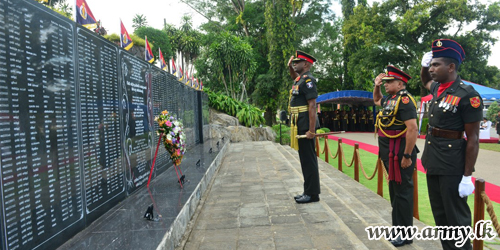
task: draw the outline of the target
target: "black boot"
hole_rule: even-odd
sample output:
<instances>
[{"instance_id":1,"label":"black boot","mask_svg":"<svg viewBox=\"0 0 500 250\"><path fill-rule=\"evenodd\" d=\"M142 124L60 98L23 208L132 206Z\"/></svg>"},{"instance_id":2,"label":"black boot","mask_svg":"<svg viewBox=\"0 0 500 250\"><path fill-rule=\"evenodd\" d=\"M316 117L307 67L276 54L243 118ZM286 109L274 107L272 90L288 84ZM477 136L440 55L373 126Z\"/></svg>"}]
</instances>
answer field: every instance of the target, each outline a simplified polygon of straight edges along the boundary
<instances>
[{"instance_id":1,"label":"black boot","mask_svg":"<svg viewBox=\"0 0 500 250\"><path fill-rule=\"evenodd\" d=\"M317 202L321 199L319 199L319 195L310 195L304 194L301 198L297 199L296 200L297 203L306 203Z\"/></svg>"}]
</instances>

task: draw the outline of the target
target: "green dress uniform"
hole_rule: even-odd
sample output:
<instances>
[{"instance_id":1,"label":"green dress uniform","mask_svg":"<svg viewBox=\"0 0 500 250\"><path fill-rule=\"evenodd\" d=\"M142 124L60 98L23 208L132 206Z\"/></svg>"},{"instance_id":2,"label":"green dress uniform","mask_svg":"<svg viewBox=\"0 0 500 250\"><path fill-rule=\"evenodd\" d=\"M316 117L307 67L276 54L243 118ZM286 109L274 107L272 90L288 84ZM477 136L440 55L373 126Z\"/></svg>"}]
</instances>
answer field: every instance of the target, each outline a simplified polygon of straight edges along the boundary
<instances>
[{"instance_id":1,"label":"green dress uniform","mask_svg":"<svg viewBox=\"0 0 500 250\"><path fill-rule=\"evenodd\" d=\"M360 130L361 132L365 132L366 131L367 117L366 112L363 111L360 116Z\"/></svg>"},{"instance_id":2,"label":"green dress uniform","mask_svg":"<svg viewBox=\"0 0 500 250\"><path fill-rule=\"evenodd\" d=\"M477 91L471 86L463 84L459 76L454 83L438 96L437 92L440 84L435 82L431 84L430 91L433 96L429 108L429 122L424 151L422 157L422 163L427 172L427 184L432 211L437 226L471 226L471 212L467 202L467 197L461 198L458 191L458 187L464 174L467 141L463 138L464 124L482 121L483 103ZM471 249L469 238L462 248L454 247L455 241L441 241L443 249Z\"/></svg>"},{"instance_id":3,"label":"green dress uniform","mask_svg":"<svg viewBox=\"0 0 500 250\"><path fill-rule=\"evenodd\" d=\"M417 118L416 107L416 103L413 97L405 90L401 90L395 95L384 97L381 101L382 109L377 116L376 126L378 131L379 155L389 175L389 190L392 209L392 220L393 226L413 226L413 174L416 162L417 154L417 150L416 146L412 149L411 154L412 165L404 169L400 167L406 144L406 126L404 121Z\"/></svg>"},{"instance_id":4,"label":"green dress uniform","mask_svg":"<svg viewBox=\"0 0 500 250\"><path fill-rule=\"evenodd\" d=\"M341 125L342 129L340 130L345 131L349 131L348 127L349 121L349 116L347 112L346 114L345 110L343 114L341 114Z\"/></svg>"},{"instance_id":5,"label":"green dress uniform","mask_svg":"<svg viewBox=\"0 0 500 250\"><path fill-rule=\"evenodd\" d=\"M338 131L342 130L340 128L340 115L338 111L334 111L333 120L333 131Z\"/></svg>"},{"instance_id":6,"label":"green dress uniform","mask_svg":"<svg viewBox=\"0 0 500 250\"><path fill-rule=\"evenodd\" d=\"M353 112L349 114L349 130L353 132L357 131L356 130L357 119L355 118L357 117L355 112Z\"/></svg>"},{"instance_id":7,"label":"green dress uniform","mask_svg":"<svg viewBox=\"0 0 500 250\"><path fill-rule=\"evenodd\" d=\"M290 102L290 106L293 114L294 110L299 110L298 116L296 120L297 130L297 135L305 135L309 128L309 113L307 109L308 104L307 100L316 99L318 96L316 84L316 79L312 76L310 72L306 72L295 80L292 90L292 94ZM315 148L315 139L298 139L298 150L304 181L304 194L309 195L320 195L320 183L317 158Z\"/></svg>"},{"instance_id":8,"label":"green dress uniform","mask_svg":"<svg viewBox=\"0 0 500 250\"><path fill-rule=\"evenodd\" d=\"M374 115L373 111L369 111L368 123L367 127L368 125L367 131L372 132L374 131Z\"/></svg>"}]
</instances>

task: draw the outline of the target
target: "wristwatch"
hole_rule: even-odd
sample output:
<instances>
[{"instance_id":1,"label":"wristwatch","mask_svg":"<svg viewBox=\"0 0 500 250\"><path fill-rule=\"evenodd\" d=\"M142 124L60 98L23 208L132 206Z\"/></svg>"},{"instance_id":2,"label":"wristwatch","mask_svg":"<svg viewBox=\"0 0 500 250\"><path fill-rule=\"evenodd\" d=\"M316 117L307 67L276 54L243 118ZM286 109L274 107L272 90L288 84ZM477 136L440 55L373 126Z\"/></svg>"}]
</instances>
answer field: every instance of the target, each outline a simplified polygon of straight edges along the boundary
<instances>
[{"instance_id":1,"label":"wristwatch","mask_svg":"<svg viewBox=\"0 0 500 250\"><path fill-rule=\"evenodd\" d=\"M408 159L411 158L411 154L403 154L404 157Z\"/></svg>"}]
</instances>

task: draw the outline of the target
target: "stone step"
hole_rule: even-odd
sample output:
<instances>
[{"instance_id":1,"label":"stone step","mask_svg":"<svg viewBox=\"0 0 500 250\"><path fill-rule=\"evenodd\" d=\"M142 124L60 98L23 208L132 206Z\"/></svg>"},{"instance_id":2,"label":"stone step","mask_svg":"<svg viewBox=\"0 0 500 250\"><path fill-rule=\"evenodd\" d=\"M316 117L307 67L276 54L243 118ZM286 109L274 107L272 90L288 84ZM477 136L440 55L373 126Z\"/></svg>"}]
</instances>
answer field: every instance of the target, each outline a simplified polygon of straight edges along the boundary
<instances>
[{"instance_id":1,"label":"stone step","mask_svg":"<svg viewBox=\"0 0 500 250\"><path fill-rule=\"evenodd\" d=\"M385 240L375 241L369 241L364 230L367 226L391 226L391 213L392 209L389 202L359 183L352 179L324 161L318 158L322 191L321 199L325 200L326 196L333 201L327 203L333 211L336 211L348 227L359 236L361 241L370 249L378 249L380 242L389 243ZM296 170L300 172L300 164L298 152L288 146L284 146L276 144L285 157ZM413 244L407 245L399 249L441 249L440 241L416 241L415 239ZM421 229L426 225L414 218L414 225ZM353 171L351 168L347 169L343 171ZM388 248L394 248L390 244Z\"/></svg>"}]
</instances>

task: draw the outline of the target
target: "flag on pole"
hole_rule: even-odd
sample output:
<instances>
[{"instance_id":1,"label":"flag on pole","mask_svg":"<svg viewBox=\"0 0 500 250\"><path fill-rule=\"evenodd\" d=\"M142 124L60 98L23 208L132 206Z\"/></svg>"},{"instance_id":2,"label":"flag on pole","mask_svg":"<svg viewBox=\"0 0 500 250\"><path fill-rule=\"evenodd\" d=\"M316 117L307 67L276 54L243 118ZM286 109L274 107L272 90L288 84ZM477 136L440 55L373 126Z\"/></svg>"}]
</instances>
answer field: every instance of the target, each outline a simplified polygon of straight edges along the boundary
<instances>
[{"instance_id":1,"label":"flag on pole","mask_svg":"<svg viewBox=\"0 0 500 250\"><path fill-rule=\"evenodd\" d=\"M159 47L159 53L160 63L160 67L162 70L166 70L167 69L167 65L166 64L163 56L161 52L161 50Z\"/></svg>"},{"instance_id":2,"label":"flag on pole","mask_svg":"<svg viewBox=\"0 0 500 250\"><path fill-rule=\"evenodd\" d=\"M203 84L201 79L200 86L200 90L203 90Z\"/></svg>"},{"instance_id":3,"label":"flag on pole","mask_svg":"<svg viewBox=\"0 0 500 250\"><path fill-rule=\"evenodd\" d=\"M184 80L184 77L183 72L181 67L180 66L179 75L179 81L183 82L182 81Z\"/></svg>"},{"instance_id":4,"label":"flag on pole","mask_svg":"<svg viewBox=\"0 0 500 250\"><path fill-rule=\"evenodd\" d=\"M174 62L174 58L172 58L172 73L175 77L176 73L176 70L177 72L176 67Z\"/></svg>"},{"instance_id":5,"label":"flag on pole","mask_svg":"<svg viewBox=\"0 0 500 250\"><path fill-rule=\"evenodd\" d=\"M199 87L200 85L197 77L196 79L196 83L195 87L196 85L196 90L199 90Z\"/></svg>"},{"instance_id":6,"label":"flag on pole","mask_svg":"<svg viewBox=\"0 0 500 250\"><path fill-rule=\"evenodd\" d=\"M133 45L133 43L121 20L120 19L121 31L120 39L121 47L124 48L125 50L129 50Z\"/></svg>"},{"instance_id":7,"label":"flag on pole","mask_svg":"<svg viewBox=\"0 0 500 250\"><path fill-rule=\"evenodd\" d=\"M76 0L76 21L79 25L80 24L88 29L93 30L97 28L97 22L88 5L85 0Z\"/></svg>"},{"instance_id":8,"label":"flag on pole","mask_svg":"<svg viewBox=\"0 0 500 250\"><path fill-rule=\"evenodd\" d=\"M145 37L145 60L149 62L149 63L153 63L154 61L154 56L148 42L147 37Z\"/></svg>"},{"instance_id":9,"label":"flag on pole","mask_svg":"<svg viewBox=\"0 0 500 250\"><path fill-rule=\"evenodd\" d=\"M189 76L187 70L185 74L186 76L186 80L187 80L185 84L189 86L190 86L190 82L191 84Z\"/></svg>"}]
</instances>

